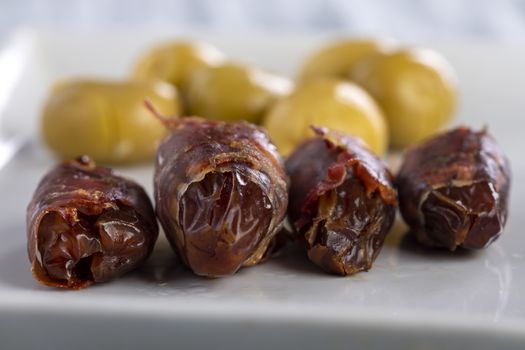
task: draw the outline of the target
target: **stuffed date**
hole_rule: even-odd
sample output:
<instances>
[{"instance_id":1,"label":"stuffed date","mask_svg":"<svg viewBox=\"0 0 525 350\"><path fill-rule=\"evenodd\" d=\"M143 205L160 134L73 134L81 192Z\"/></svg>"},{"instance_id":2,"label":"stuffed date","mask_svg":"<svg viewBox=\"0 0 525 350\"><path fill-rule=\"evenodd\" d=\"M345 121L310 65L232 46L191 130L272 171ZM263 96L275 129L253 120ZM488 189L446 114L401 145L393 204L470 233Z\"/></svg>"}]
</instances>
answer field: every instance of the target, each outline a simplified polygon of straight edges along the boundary
<instances>
[{"instance_id":1,"label":"stuffed date","mask_svg":"<svg viewBox=\"0 0 525 350\"><path fill-rule=\"evenodd\" d=\"M439 135L408 151L405 156L397 178L401 213L418 240L425 245L443 247L453 251L458 247L470 249L478 249L486 247L499 237L503 230L507 217L507 204L510 187L510 167L507 159L500 148L486 130L474 131L465 127L460 127Z\"/></svg>"},{"instance_id":2,"label":"stuffed date","mask_svg":"<svg viewBox=\"0 0 525 350\"><path fill-rule=\"evenodd\" d=\"M157 215L169 241L184 263L198 275L216 277L234 274L240 267L254 265L267 256L285 217L288 200L286 176L280 158L265 132L257 126L244 122L229 123L190 117L175 121L171 118L163 120L172 133L160 144L157 155L154 184Z\"/></svg>"},{"instance_id":3,"label":"stuffed date","mask_svg":"<svg viewBox=\"0 0 525 350\"><path fill-rule=\"evenodd\" d=\"M82 157L75 160L62 163L51 170L40 182L28 207L27 214L28 251L34 278L45 285L76 289L86 287L96 282L103 282L119 276L139 266L151 252L158 234L158 228L151 202L142 187L131 181L115 175L110 169L96 166L92 160L86 157Z\"/></svg>"},{"instance_id":4,"label":"stuffed date","mask_svg":"<svg viewBox=\"0 0 525 350\"><path fill-rule=\"evenodd\" d=\"M350 275L357 272L369 270L378 255L395 217L397 200L390 173L383 164L359 139L338 132L315 128L318 136L306 141L293 152L286 163L286 170L291 180L289 214L290 218L297 232L304 241L309 259L328 272L343 275Z\"/></svg>"}]
</instances>

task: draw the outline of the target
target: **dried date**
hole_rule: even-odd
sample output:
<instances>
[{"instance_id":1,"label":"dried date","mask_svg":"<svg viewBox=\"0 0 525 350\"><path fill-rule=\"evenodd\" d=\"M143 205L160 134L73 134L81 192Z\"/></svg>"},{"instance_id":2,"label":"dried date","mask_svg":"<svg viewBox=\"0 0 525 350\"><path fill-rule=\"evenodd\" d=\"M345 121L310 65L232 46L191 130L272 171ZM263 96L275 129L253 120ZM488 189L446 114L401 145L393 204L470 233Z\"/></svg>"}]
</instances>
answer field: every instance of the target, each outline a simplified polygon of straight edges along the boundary
<instances>
[{"instance_id":1,"label":"dried date","mask_svg":"<svg viewBox=\"0 0 525 350\"><path fill-rule=\"evenodd\" d=\"M184 263L198 275L213 277L231 275L241 267L255 264L264 259L275 242L275 237L285 217L288 200L287 189L287 180L280 158L265 132L257 126L244 122L232 123L206 120L198 118L169 119L158 116L170 130L170 134L158 148L154 182L157 215L169 241Z\"/></svg>"},{"instance_id":2,"label":"dried date","mask_svg":"<svg viewBox=\"0 0 525 350\"><path fill-rule=\"evenodd\" d=\"M348 275L370 269L382 247L386 236L394 220L397 201L390 173L379 159L358 139L338 132L315 128L318 136L305 142L294 151L286 162L286 170L291 180L289 215L299 235L304 241L309 259L328 272L344 275Z\"/></svg>"},{"instance_id":3,"label":"dried date","mask_svg":"<svg viewBox=\"0 0 525 350\"><path fill-rule=\"evenodd\" d=\"M460 127L437 136L410 150L406 154L396 180L399 194L401 213L418 240L425 245L443 247L453 251L458 247L470 249L478 249L486 247L499 237L503 230L507 217L507 205L510 187L510 167L509 162L500 148L486 130L474 131L465 127Z\"/></svg>"},{"instance_id":4,"label":"dried date","mask_svg":"<svg viewBox=\"0 0 525 350\"><path fill-rule=\"evenodd\" d=\"M39 184L27 209L27 221L28 251L34 277L41 283L52 286L77 289L89 286L95 282L103 282L119 276L139 266L151 252L158 234L158 228L151 202L141 186L130 180L115 175L110 169L96 166L94 162L85 156L76 160L59 164L46 174Z\"/></svg>"}]
</instances>

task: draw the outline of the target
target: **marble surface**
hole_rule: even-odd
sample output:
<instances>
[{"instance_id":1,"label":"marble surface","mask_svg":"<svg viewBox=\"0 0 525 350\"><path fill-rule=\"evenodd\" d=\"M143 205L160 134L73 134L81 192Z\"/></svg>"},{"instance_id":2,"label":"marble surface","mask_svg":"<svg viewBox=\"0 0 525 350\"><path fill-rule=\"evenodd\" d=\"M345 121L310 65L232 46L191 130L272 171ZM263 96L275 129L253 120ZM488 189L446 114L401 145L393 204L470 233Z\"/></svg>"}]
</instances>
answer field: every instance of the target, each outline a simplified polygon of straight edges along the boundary
<instances>
[{"instance_id":1,"label":"marble surface","mask_svg":"<svg viewBox=\"0 0 525 350\"><path fill-rule=\"evenodd\" d=\"M525 0L371 0L367 1L345 0L190 0L151 0L146 3L140 0L0 0L0 39L14 29L20 27L32 27L68 31L92 32L98 30L130 29L186 31L191 28L229 34L241 31L245 33L348 33L360 35L388 35L404 40L487 40L495 42L523 42L525 38Z\"/></svg>"}]
</instances>

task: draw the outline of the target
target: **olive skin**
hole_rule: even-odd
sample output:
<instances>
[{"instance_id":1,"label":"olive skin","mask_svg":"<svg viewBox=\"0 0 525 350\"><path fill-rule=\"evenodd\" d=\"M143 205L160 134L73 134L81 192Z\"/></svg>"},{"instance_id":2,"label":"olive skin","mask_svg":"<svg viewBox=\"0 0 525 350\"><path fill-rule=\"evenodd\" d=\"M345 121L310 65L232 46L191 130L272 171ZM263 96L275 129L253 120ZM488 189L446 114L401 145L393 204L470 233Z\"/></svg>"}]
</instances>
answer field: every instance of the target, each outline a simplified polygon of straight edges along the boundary
<instances>
[{"instance_id":1,"label":"olive skin","mask_svg":"<svg viewBox=\"0 0 525 350\"><path fill-rule=\"evenodd\" d=\"M360 138L365 141L375 154L381 155L385 152L388 142L388 134L385 120L380 109L369 95L365 91L355 84L334 78L323 78L314 80L301 85L289 96L279 101L270 109L263 122L276 146L282 155L286 156L290 153L301 143L306 139L314 136L311 126L325 127L343 132Z\"/></svg>"},{"instance_id":2,"label":"olive skin","mask_svg":"<svg viewBox=\"0 0 525 350\"><path fill-rule=\"evenodd\" d=\"M217 65L223 62L225 58L223 53L213 46L201 42L179 41L167 43L152 49L139 59L133 71L133 77L136 79L157 79L165 81L183 90L186 84L194 72L202 68Z\"/></svg>"},{"instance_id":3,"label":"olive skin","mask_svg":"<svg viewBox=\"0 0 525 350\"><path fill-rule=\"evenodd\" d=\"M219 66L205 68L196 72L188 84L187 97L188 106L191 114L214 120L233 121L243 120L258 124L269 106L281 97L289 93L293 86L290 80L248 65L233 63L227 63Z\"/></svg>"},{"instance_id":4,"label":"olive skin","mask_svg":"<svg viewBox=\"0 0 525 350\"><path fill-rule=\"evenodd\" d=\"M334 77L344 79L348 79L348 75L356 63L369 55L390 50L395 46L394 40L382 39L373 40L371 39L348 39L336 41L321 48L309 56L301 68L298 76L300 81L304 82L322 77Z\"/></svg>"},{"instance_id":5,"label":"olive skin","mask_svg":"<svg viewBox=\"0 0 525 350\"><path fill-rule=\"evenodd\" d=\"M98 162L108 164L141 162L153 158L159 141L166 135L167 129L144 107L144 100L148 98L161 114L172 116L180 115L180 104L176 89L169 84L150 81L111 82L90 80L76 80L58 83L52 91L45 104L41 118L41 128L44 141L55 154L64 159L70 159L85 154Z\"/></svg>"},{"instance_id":6,"label":"olive skin","mask_svg":"<svg viewBox=\"0 0 525 350\"><path fill-rule=\"evenodd\" d=\"M451 67L443 57L434 51L423 49L407 49L385 54L378 54L371 58L364 59L356 64L350 75L351 79L366 89L381 107L387 120L390 133L391 146L395 148L403 148L416 143L428 137L442 129L453 117L457 98L455 75Z\"/></svg>"}]
</instances>

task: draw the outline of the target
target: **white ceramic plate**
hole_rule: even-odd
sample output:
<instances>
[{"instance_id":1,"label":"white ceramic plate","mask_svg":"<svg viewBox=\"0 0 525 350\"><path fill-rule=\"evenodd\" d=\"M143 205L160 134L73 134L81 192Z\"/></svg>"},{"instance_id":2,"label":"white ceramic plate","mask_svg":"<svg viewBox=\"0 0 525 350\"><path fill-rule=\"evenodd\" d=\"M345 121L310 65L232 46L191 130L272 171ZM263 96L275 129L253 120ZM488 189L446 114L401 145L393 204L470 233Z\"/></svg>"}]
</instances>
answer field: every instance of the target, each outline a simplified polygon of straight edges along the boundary
<instances>
[{"instance_id":1,"label":"white ceramic plate","mask_svg":"<svg viewBox=\"0 0 525 350\"><path fill-rule=\"evenodd\" d=\"M210 280L194 276L179 265L164 240L160 241L152 257L145 267L118 280L79 291L64 291L40 286L32 279L26 254L25 209L40 176L56 162L40 145L36 131L40 107L48 87L57 78L82 75L124 77L140 52L168 35L125 32L82 35L22 31L16 34L0 54L0 102L2 146L0 153L7 162L0 172L0 349L67 347L71 349L113 348L146 349L160 346L172 348L286 348L319 349L331 348L414 349L470 348L485 349L525 349L525 216L521 209L525 207L524 116L525 102L525 48L501 47L468 44L428 45L441 51L450 59L459 76L462 101L458 121L476 126L488 125L511 159L514 175L509 222L504 235L487 250L467 254L430 251L420 248L410 238L403 238L404 228L400 224L391 234L379 258L370 272L347 278L325 275L306 260L300 250L292 249L283 256L262 265L242 270L234 277ZM259 64L291 76L303 56L320 42L320 38L292 37L227 38L199 35L238 59ZM151 193L151 166L119 169L143 183Z\"/></svg>"}]
</instances>

